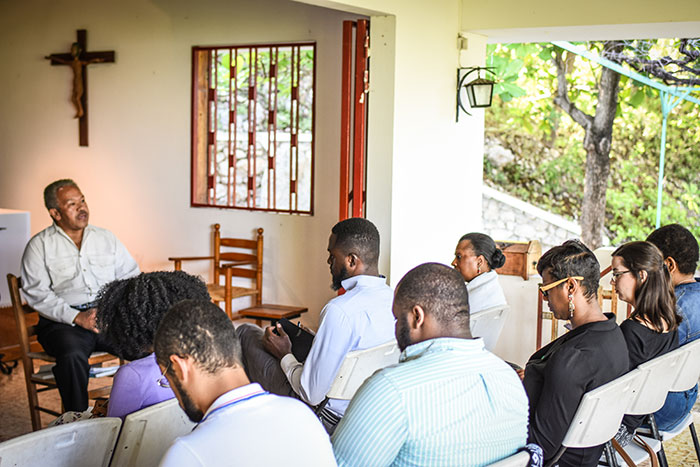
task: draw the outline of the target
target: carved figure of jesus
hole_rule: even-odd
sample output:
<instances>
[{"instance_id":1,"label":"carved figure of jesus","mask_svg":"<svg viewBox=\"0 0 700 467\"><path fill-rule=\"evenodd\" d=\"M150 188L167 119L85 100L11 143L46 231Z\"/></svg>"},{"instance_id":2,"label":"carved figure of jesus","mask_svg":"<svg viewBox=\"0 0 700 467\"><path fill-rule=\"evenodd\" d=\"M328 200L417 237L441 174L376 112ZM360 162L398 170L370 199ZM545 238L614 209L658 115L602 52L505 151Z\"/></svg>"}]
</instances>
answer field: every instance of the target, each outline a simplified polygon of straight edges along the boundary
<instances>
[{"instance_id":1,"label":"carved figure of jesus","mask_svg":"<svg viewBox=\"0 0 700 467\"><path fill-rule=\"evenodd\" d=\"M76 109L76 114L74 118L79 118L83 116L84 112L82 101L82 97L84 93L83 74L83 66L93 63L103 62L104 58L95 58L87 60L81 60L80 56L82 52L81 48L78 42L74 42L71 47L72 60L66 60L55 55L47 56L44 58L70 66L73 72L73 88L71 100Z\"/></svg>"}]
</instances>

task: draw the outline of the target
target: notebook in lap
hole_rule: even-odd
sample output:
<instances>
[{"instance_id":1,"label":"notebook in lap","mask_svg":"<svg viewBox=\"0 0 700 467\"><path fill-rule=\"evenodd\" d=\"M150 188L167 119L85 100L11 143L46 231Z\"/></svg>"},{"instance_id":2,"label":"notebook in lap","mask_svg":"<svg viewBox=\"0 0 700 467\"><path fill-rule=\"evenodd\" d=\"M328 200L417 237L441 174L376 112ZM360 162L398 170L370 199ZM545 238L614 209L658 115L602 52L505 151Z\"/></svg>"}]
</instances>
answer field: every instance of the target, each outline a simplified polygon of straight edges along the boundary
<instances>
[{"instance_id":1,"label":"notebook in lap","mask_svg":"<svg viewBox=\"0 0 700 467\"><path fill-rule=\"evenodd\" d=\"M312 334L285 318L283 318L278 321L287 335L288 335L292 344L292 353L299 362L304 362L307 357L313 343L314 335Z\"/></svg>"}]
</instances>

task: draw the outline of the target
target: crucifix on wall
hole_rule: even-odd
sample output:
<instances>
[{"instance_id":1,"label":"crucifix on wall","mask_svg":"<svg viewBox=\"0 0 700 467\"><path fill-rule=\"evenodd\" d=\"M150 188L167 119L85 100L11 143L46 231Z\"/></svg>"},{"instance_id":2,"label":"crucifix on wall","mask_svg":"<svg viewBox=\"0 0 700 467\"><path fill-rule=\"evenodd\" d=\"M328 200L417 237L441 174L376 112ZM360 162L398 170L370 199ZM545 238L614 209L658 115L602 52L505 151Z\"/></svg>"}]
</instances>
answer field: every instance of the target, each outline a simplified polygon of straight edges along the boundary
<instances>
[{"instance_id":1,"label":"crucifix on wall","mask_svg":"<svg viewBox=\"0 0 700 467\"><path fill-rule=\"evenodd\" d=\"M97 63L112 63L115 61L114 56L114 51L88 52L86 45L86 30L77 30L77 41L72 44L70 53L52 54L44 58L51 60L51 65L67 65L72 69L73 75L73 87L71 99L76 110L75 118L79 119L79 146L88 146L88 124L87 117L88 113L87 100L87 65Z\"/></svg>"}]
</instances>

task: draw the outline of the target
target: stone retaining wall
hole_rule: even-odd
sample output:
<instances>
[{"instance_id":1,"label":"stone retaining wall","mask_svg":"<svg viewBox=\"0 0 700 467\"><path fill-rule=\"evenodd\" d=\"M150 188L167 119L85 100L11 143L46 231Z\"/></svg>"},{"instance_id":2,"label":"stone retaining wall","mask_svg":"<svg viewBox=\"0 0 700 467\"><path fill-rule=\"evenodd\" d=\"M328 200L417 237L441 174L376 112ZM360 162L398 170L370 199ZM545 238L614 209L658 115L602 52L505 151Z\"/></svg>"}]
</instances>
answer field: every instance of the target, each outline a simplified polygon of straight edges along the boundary
<instances>
[{"instance_id":1,"label":"stone retaining wall","mask_svg":"<svg viewBox=\"0 0 700 467\"><path fill-rule=\"evenodd\" d=\"M489 235L495 240L511 240L520 241L539 240L542 246L542 253L570 238L580 238L581 230L579 225L560 216L555 215L485 185L483 189L482 208L483 232Z\"/></svg>"}]
</instances>

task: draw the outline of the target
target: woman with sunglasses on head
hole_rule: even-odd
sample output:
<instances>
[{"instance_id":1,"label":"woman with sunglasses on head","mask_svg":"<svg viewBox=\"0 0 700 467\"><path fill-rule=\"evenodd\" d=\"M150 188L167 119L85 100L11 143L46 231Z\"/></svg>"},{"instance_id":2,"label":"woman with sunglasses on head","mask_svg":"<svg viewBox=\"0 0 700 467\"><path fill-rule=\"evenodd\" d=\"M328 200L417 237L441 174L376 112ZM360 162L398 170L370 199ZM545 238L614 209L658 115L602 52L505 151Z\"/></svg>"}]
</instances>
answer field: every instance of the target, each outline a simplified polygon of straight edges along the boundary
<instances>
[{"instance_id":1,"label":"woman with sunglasses on head","mask_svg":"<svg viewBox=\"0 0 700 467\"><path fill-rule=\"evenodd\" d=\"M577 240L570 240L545 252L536 266L544 282L540 288L550 310L556 319L569 321L571 330L532 355L524 369L523 382L530 404L529 442L534 442L542 447L546 463L555 457L582 398L585 393L619 377L629 370L629 361L624 338L613 314L603 314L597 299L597 293L600 276L600 265L591 250ZM567 449L558 461L558 466L596 466L603 449L603 445L586 448Z\"/></svg>"},{"instance_id":2,"label":"woman with sunglasses on head","mask_svg":"<svg viewBox=\"0 0 700 467\"><path fill-rule=\"evenodd\" d=\"M666 353L678 347L677 329L681 319L676 310L676 300L669 272L664 262L661 252L653 243L638 241L625 244L614 251L612 257L612 276L611 283L614 283L618 297L634 307L630 317L620 325L626 341L629 355L630 370L651 359ZM634 430L642 424L644 416L625 415L621 429L616 438L624 447L631 439Z\"/></svg>"},{"instance_id":3,"label":"woman with sunglasses on head","mask_svg":"<svg viewBox=\"0 0 700 467\"><path fill-rule=\"evenodd\" d=\"M466 283L469 297L470 314L493 307L507 304L503 291L498 280L498 275L495 270L505 265L505 256L490 236L481 233L473 232L463 235L460 239L455 249L455 257L451 265L460 272Z\"/></svg>"}]
</instances>

